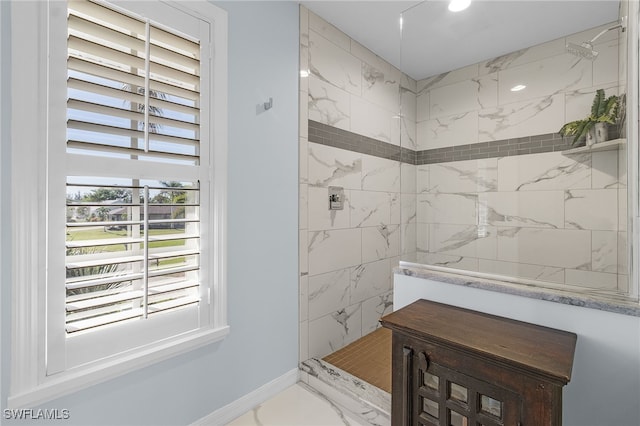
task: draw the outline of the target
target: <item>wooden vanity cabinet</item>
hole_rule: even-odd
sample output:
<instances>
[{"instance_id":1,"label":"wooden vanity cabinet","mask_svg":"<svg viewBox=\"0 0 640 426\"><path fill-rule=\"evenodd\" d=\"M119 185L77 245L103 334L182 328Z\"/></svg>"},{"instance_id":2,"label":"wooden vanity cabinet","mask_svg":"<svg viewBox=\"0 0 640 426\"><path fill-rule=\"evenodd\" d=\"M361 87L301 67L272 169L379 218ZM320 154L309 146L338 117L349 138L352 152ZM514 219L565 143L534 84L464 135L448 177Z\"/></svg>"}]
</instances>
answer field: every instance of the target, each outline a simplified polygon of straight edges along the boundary
<instances>
[{"instance_id":1,"label":"wooden vanity cabinet","mask_svg":"<svg viewBox=\"0 0 640 426\"><path fill-rule=\"evenodd\" d=\"M531 426L562 425L562 389L570 380L577 335L572 333L424 300L420 300L380 319L382 325L392 330L392 426L432 425L449 426Z\"/></svg>"}]
</instances>

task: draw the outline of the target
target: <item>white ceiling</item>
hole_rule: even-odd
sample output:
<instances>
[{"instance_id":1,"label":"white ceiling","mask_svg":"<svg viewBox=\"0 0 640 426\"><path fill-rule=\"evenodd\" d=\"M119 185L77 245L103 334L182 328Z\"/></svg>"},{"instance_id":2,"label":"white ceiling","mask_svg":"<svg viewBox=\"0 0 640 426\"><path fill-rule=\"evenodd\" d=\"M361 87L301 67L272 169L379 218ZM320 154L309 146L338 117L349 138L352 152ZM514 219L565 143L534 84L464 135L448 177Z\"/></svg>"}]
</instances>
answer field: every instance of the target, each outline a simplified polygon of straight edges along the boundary
<instances>
[{"instance_id":1,"label":"white ceiling","mask_svg":"<svg viewBox=\"0 0 640 426\"><path fill-rule=\"evenodd\" d=\"M619 0L474 0L467 10L457 13L448 12L448 0L431 0L421 2L411 1L302 1L301 3L351 37L417 80L432 76L581 31L618 20ZM399 18L403 11L403 32L401 37Z\"/></svg>"}]
</instances>

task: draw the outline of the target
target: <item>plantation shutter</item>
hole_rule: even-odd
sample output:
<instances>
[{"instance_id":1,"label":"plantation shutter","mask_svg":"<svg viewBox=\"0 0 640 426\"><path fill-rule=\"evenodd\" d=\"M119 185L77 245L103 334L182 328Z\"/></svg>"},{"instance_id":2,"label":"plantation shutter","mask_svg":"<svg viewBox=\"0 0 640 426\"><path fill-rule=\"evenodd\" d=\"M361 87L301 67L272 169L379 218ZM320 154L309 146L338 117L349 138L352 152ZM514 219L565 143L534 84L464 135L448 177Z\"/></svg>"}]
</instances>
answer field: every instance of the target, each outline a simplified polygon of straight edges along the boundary
<instances>
[{"instance_id":1,"label":"plantation shutter","mask_svg":"<svg viewBox=\"0 0 640 426\"><path fill-rule=\"evenodd\" d=\"M86 331L125 321L137 321L159 313L197 305L200 300L200 184L197 172L187 172L180 179L163 177L163 166L180 165L184 170L201 168L200 113L200 46L198 41L145 20L91 1L77 0L68 3L67 155L118 159L118 175L80 176L72 169L67 172L66 269L66 330L68 334ZM152 179L148 173L150 163L157 163Z\"/></svg>"}]
</instances>

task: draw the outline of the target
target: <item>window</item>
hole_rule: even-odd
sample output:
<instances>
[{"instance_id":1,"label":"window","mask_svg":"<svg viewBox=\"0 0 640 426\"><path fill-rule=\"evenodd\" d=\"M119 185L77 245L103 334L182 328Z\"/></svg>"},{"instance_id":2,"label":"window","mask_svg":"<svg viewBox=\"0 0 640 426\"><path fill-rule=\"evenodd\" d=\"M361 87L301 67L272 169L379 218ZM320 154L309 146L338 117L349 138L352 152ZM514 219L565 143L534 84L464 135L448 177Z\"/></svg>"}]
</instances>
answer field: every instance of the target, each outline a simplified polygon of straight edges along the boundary
<instances>
[{"instance_id":1,"label":"window","mask_svg":"<svg viewBox=\"0 0 640 426\"><path fill-rule=\"evenodd\" d=\"M33 37L48 41L48 50L40 49L38 60L48 64L48 73L37 76L46 85L50 108L40 111L48 125L41 145L22 156L25 161L36 156L47 172L35 178L39 189L32 200L39 212L24 220L38 221L38 234L28 241L17 242L18 254L33 253L38 259L17 266L17 271L38 264L38 284L15 283L20 301L29 313L13 315L17 330L34 330L14 344L14 372L10 403L17 406L42 401L53 395L52 384L67 383L69 391L218 339L227 333L225 305L225 219L224 215L226 160L226 15L216 7L203 2L188 6L155 2L125 3L126 10L116 4L90 0L72 0L17 8L14 13L27 20L27 9L38 9L38 17L52 16L49 30ZM18 113L12 125L14 145L20 120L34 119ZM19 79L29 92L27 77ZM44 191L45 203L35 196ZM29 67L14 63L14 69Z\"/></svg>"}]
</instances>

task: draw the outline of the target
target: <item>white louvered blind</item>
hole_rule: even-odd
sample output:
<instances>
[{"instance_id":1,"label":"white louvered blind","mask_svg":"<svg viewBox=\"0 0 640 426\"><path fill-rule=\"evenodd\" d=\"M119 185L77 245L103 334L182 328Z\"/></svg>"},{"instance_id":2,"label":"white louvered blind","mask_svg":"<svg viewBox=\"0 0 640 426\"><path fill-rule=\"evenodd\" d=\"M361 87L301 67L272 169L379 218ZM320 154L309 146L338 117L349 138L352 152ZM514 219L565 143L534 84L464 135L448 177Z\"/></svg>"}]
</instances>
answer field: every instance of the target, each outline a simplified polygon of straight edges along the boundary
<instances>
[{"instance_id":1,"label":"white louvered blind","mask_svg":"<svg viewBox=\"0 0 640 426\"><path fill-rule=\"evenodd\" d=\"M162 174L163 165L178 165L195 168L200 167L200 47L197 41L101 4L85 0L69 1L68 12L68 55L67 154L118 159L118 175L78 176L69 170L67 177L66 268L66 330L68 334L90 330L116 323L143 319L157 313L197 304L200 296L200 193L198 180L191 174L179 180L165 178ZM139 171L141 163L156 163L157 177L142 176Z\"/></svg>"}]
</instances>

